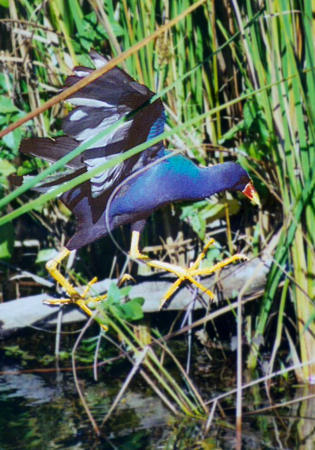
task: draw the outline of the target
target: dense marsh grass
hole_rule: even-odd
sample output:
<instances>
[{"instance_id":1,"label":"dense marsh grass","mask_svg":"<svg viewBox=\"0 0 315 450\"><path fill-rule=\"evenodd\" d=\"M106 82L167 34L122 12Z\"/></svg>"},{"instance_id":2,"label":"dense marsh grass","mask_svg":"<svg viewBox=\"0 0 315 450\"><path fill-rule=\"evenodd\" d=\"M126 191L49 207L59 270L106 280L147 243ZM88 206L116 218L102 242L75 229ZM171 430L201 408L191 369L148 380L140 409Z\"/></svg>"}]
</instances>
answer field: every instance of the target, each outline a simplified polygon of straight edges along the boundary
<instances>
[{"instance_id":1,"label":"dense marsh grass","mask_svg":"<svg viewBox=\"0 0 315 450\"><path fill-rule=\"evenodd\" d=\"M256 255L262 252L273 259L264 295L246 320L253 324L247 335L249 339L248 368L257 368L265 347L272 351L267 370L272 373L280 344L287 342L290 349L290 361L305 364L295 373L300 382L315 382L315 364L306 364L315 356L314 263L314 220L315 208L314 187L315 153L315 90L314 21L311 1L224 1L220 3L207 0L195 11L125 60L121 65L135 78L161 94L168 114L167 136L170 148L178 149L204 164L215 163L231 157L238 159L256 180L264 207L258 212L256 224L246 229L245 239L250 253ZM90 63L88 53L92 48L101 53L114 57L146 38L160 26L175 18L193 4L193 0L169 1L71 1L53 0L40 9L40 1L20 0L1 7L1 28L6 34L2 44L0 84L0 124L3 129L27 112L35 109L57 92L73 65ZM22 174L43 166L39 161L27 161L17 169L16 160L20 139L25 135L52 136L60 132L60 120L66 106L56 105L23 127L4 137L0 151L0 194L5 205L9 189L5 176L17 171ZM292 336L288 312L292 303L295 311L296 334ZM15 214L20 214L34 206L40 208L49 197L41 197ZM230 253L236 249L237 243L228 228L227 237ZM13 246L5 245L1 257L10 258ZM13 240L13 227L6 225L7 240ZM2 228L14 217L4 215L1 219ZM18 204L14 199L10 208L17 208ZM277 368L286 362L279 360Z\"/></svg>"}]
</instances>

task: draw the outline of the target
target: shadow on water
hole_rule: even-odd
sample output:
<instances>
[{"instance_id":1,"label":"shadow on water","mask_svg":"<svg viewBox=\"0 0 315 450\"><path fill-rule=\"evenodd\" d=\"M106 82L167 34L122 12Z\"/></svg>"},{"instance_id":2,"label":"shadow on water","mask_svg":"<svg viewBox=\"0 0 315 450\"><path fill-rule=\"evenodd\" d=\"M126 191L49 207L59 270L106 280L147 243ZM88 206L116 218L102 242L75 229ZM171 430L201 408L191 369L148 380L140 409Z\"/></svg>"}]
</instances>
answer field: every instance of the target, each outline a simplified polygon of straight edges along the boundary
<instances>
[{"instance_id":1,"label":"shadow on water","mask_svg":"<svg viewBox=\"0 0 315 450\"><path fill-rule=\"evenodd\" d=\"M0 395L0 449L49 449L53 448L68 449L176 449L230 449L235 447L235 400L233 396L226 399L216 411L216 417L208 433L204 434L202 422L191 418L174 418L158 397L136 376L105 428L101 424L130 368L123 364L100 368L98 381L93 381L93 368L78 371L80 387L95 419L103 434L101 438L96 437L79 400L69 360L64 361L60 371L53 370L53 364L38 371L40 357L35 363L31 354L43 355L44 340L38 339L38 333L35 341L32 337L23 340L23 350L26 357L8 355L4 348L12 348L13 342L3 344L1 352ZM315 434L315 399L293 402L294 398L299 399L311 393L309 389L290 387L283 381L271 389L273 402L292 401L288 406L252 415L252 411L270 405L262 385L244 393L243 448L276 449L313 449ZM234 360L230 359L228 364L220 359L205 365L206 357L200 352L193 362L192 377L205 401L235 386ZM176 354L185 353L185 343L176 343ZM45 333L45 350L49 349L51 344Z\"/></svg>"}]
</instances>

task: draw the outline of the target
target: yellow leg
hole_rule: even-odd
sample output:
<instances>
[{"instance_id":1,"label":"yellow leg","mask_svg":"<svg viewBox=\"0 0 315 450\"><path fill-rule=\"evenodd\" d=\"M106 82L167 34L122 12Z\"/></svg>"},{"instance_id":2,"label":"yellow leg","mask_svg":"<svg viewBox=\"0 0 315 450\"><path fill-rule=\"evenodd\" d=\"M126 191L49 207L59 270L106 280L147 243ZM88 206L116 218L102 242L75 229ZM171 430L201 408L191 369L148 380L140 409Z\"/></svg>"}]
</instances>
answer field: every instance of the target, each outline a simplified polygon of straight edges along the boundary
<instances>
[{"instance_id":1,"label":"yellow leg","mask_svg":"<svg viewBox=\"0 0 315 450\"><path fill-rule=\"evenodd\" d=\"M70 251L65 248L54 259L49 261L46 265L46 268L50 274L63 288L69 297L61 299L55 299L45 300L44 303L51 305L75 304L89 316L93 316L94 312L93 309L93 305L107 298L107 294L96 296L91 296L90 291L92 287L97 281L97 277L94 277L86 286L82 293L71 283L65 278L58 268L58 266L64 259L70 255ZM126 273L118 283L119 287L126 281L132 279L132 277ZM108 329L105 325L101 324L101 326L105 331Z\"/></svg>"},{"instance_id":2,"label":"yellow leg","mask_svg":"<svg viewBox=\"0 0 315 450\"><path fill-rule=\"evenodd\" d=\"M214 239L210 239L199 256L189 268L183 268L179 266L165 262L150 259L139 251L139 232L134 231L132 235L130 254L133 258L137 258L145 261L147 265L156 269L170 272L175 274L178 278L168 290L161 300L160 308L163 308L164 304L168 301L184 281L188 281L195 285L199 289L208 295L212 300L214 297L214 293L197 280L197 277L210 275L228 265L239 260L246 260L247 258L245 255L239 254L234 255L208 268L198 268L204 258L209 247L214 243Z\"/></svg>"},{"instance_id":3,"label":"yellow leg","mask_svg":"<svg viewBox=\"0 0 315 450\"><path fill-rule=\"evenodd\" d=\"M106 294L99 296L93 297L88 295L91 288L95 283L97 281L97 277L94 277L87 285L83 292L81 294L76 287L65 278L58 268L58 265L66 258L70 255L70 251L68 249L64 248L55 258L47 262L46 268L50 275L54 278L56 282L60 284L68 296L68 298L60 299L50 299L43 302L50 305L57 305L73 303L78 303L79 300L85 301L90 300L99 301L106 298Z\"/></svg>"},{"instance_id":4,"label":"yellow leg","mask_svg":"<svg viewBox=\"0 0 315 450\"><path fill-rule=\"evenodd\" d=\"M164 304L171 298L184 281L188 281L193 284L212 299L214 298L214 293L197 280L198 277L207 276L212 274L226 266L238 260L245 260L248 258L241 254L234 255L208 268L198 268L204 258L209 247L213 244L214 240L210 239L199 256L189 268L183 268L179 266L165 262L150 259L139 251L139 241L140 233L137 231L133 231L132 236L130 252L131 257L143 260L151 267L156 269L174 273L178 278L170 287L161 300L160 308L163 308ZM90 316L94 313L87 304L97 302L106 299L106 294L94 297L89 295L90 289L97 280L95 276L87 285L84 291L81 293L64 277L58 269L58 265L70 254L70 250L64 249L57 257L47 263L46 268L53 278L63 287L69 298L49 300L44 302L53 305L57 305L75 303ZM125 275L119 283L119 287L126 279L130 280L130 275Z\"/></svg>"},{"instance_id":5,"label":"yellow leg","mask_svg":"<svg viewBox=\"0 0 315 450\"><path fill-rule=\"evenodd\" d=\"M58 266L63 260L69 256L71 252L68 249L64 248L55 258L47 262L46 268L49 273L54 279L54 280L62 286L70 298L80 297L79 293L76 289L61 273L58 268Z\"/></svg>"},{"instance_id":6,"label":"yellow leg","mask_svg":"<svg viewBox=\"0 0 315 450\"><path fill-rule=\"evenodd\" d=\"M133 259L139 259L144 260L149 259L147 255L143 254L139 251L139 246L140 232L138 231L133 231L132 234L131 243L130 247L129 256Z\"/></svg>"},{"instance_id":7,"label":"yellow leg","mask_svg":"<svg viewBox=\"0 0 315 450\"><path fill-rule=\"evenodd\" d=\"M83 292L81 293L64 277L58 268L58 266L64 259L70 255L70 251L66 248L61 251L57 257L51 260L46 264L46 268L52 277L62 286L66 293L70 297L62 299L50 299L43 302L50 305L58 305L75 303L82 310L89 316L91 317L94 313L90 306L91 302L96 302L104 299L108 296L106 294L99 296L93 297L89 296L89 292L91 288L97 280L96 276L89 282ZM108 328L104 325L101 324L102 327L106 332Z\"/></svg>"}]
</instances>

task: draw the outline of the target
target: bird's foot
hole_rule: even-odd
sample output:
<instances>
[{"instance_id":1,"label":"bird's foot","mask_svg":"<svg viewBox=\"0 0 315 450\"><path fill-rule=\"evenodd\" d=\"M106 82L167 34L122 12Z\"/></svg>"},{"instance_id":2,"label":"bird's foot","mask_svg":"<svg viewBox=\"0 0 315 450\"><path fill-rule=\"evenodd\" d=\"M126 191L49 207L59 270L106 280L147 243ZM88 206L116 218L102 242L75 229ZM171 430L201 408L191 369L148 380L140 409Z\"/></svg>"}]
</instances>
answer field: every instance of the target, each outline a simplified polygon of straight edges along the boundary
<instances>
[{"instance_id":1,"label":"bird's foot","mask_svg":"<svg viewBox=\"0 0 315 450\"><path fill-rule=\"evenodd\" d=\"M178 278L171 286L161 300L160 309L162 309L165 304L173 295L183 282L187 280L194 285L204 293L208 295L210 299L214 299L214 293L197 280L198 278L204 276L208 276L220 270L224 267L238 260L247 260L248 258L244 255L240 254L236 254L230 257L226 258L222 261L210 267L204 268L199 268L201 262L204 258L209 247L214 243L214 239L211 239L206 245L201 253L196 260L191 265L189 268L183 268L179 266L156 260L150 260L145 262L150 266L158 269L167 271L175 274Z\"/></svg>"},{"instance_id":2,"label":"bird's foot","mask_svg":"<svg viewBox=\"0 0 315 450\"><path fill-rule=\"evenodd\" d=\"M94 315L95 305L99 302L107 298L107 294L97 295L91 295L91 289L97 281L97 277L95 277L89 281L83 290L77 288L69 281L68 281L60 271L58 267L62 261L70 255L70 251L67 249L63 249L57 256L46 264L46 268L55 281L60 284L68 296L67 298L51 299L45 300L44 303L53 306L58 306L68 304L75 304L86 313L90 317ZM127 281L134 280L129 274L125 274L118 282L118 288ZM106 325L101 325L107 332L107 328Z\"/></svg>"},{"instance_id":3,"label":"bird's foot","mask_svg":"<svg viewBox=\"0 0 315 450\"><path fill-rule=\"evenodd\" d=\"M66 293L70 297L67 299L60 299L56 300L54 299L50 300L46 300L45 303L50 304L56 305L65 303L70 303L75 301L75 299L80 298L80 294L73 284L68 281L62 274L58 268L62 261L69 256L71 252L68 249L64 248L56 257L46 263L46 268L49 273L56 282L60 284Z\"/></svg>"},{"instance_id":4,"label":"bird's foot","mask_svg":"<svg viewBox=\"0 0 315 450\"><path fill-rule=\"evenodd\" d=\"M88 305L106 299L107 294L99 295L94 296L90 294L91 289L97 281L97 276L90 280L82 291L76 287L68 280L64 276L60 271L58 267L64 259L70 255L70 251L65 248L53 259L47 262L46 267L47 270L57 283L59 283L64 290L68 297L64 298L44 300L44 303L53 306L58 306L68 304L76 304L91 317L92 311Z\"/></svg>"},{"instance_id":5,"label":"bird's foot","mask_svg":"<svg viewBox=\"0 0 315 450\"><path fill-rule=\"evenodd\" d=\"M46 300L45 303L55 305L69 303L74 303L80 299L86 299L90 297L89 293L92 287L97 281L97 277L95 277L89 281L82 292L81 292L68 280L63 275L58 268L58 266L64 259L70 255L70 251L67 249L63 249L55 258L47 262L46 267L47 270L57 283L59 283L64 290L68 296L68 298L62 299L58 299ZM97 297L92 298L101 298L102 296Z\"/></svg>"}]
</instances>

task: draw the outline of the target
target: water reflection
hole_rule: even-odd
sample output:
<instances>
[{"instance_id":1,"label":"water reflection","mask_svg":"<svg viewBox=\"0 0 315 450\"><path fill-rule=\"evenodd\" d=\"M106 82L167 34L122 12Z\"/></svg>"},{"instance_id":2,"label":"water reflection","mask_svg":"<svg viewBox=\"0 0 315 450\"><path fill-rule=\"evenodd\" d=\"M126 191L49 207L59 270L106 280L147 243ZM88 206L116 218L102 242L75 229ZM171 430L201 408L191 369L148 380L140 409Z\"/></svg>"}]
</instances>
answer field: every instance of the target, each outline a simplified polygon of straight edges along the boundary
<instances>
[{"instance_id":1,"label":"water reflection","mask_svg":"<svg viewBox=\"0 0 315 450\"><path fill-rule=\"evenodd\" d=\"M235 412L234 397L229 398L220 404L224 417L218 409L212 426L207 436L203 435L203 423L189 418L174 418L159 399L138 379L133 381L112 417L102 430L104 434L101 439L96 438L80 402L71 372L23 373L24 367L14 363L1 367L0 384L0 449L13 450L30 448L93 449L131 448L136 449L169 448L213 448L232 449L235 442ZM274 388L273 394L274 404L288 402L280 408L265 409L255 414L264 405L268 408L270 404L265 394L263 386L256 386L255 390L244 392L243 448L252 450L253 446L262 449L292 449L313 450L315 433L315 386L293 389ZM79 372L79 383L96 422L100 425L118 392L125 375L121 370L115 372L107 371L100 372L99 382L94 382L92 378L92 368ZM198 386L205 399L215 395L214 388L219 392L221 379L218 375L218 371L213 364L211 368L212 375L198 378ZM229 378L232 386L235 373L231 364L224 372L225 380Z\"/></svg>"}]
</instances>

